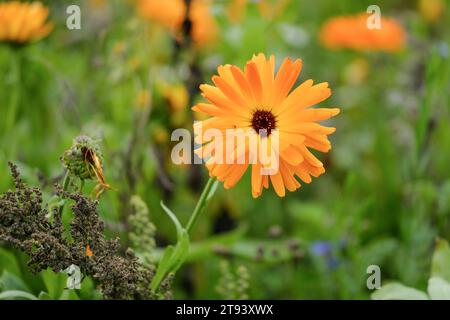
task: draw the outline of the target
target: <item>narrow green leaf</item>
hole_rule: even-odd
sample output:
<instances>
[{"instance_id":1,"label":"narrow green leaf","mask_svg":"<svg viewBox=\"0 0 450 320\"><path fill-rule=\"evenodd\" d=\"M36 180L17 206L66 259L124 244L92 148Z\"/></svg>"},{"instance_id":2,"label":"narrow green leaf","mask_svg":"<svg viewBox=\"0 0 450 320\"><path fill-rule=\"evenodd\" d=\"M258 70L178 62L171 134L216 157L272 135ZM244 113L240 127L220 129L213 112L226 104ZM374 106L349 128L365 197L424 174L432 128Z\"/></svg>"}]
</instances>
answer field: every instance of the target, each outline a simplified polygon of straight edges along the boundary
<instances>
[{"instance_id":1,"label":"narrow green leaf","mask_svg":"<svg viewBox=\"0 0 450 320\"><path fill-rule=\"evenodd\" d=\"M393 282L382 286L382 287L374 292L370 297L374 300L428 300L428 297L426 293L416 289L409 287L405 286L402 284L397 282Z\"/></svg>"},{"instance_id":2,"label":"narrow green leaf","mask_svg":"<svg viewBox=\"0 0 450 320\"><path fill-rule=\"evenodd\" d=\"M39 300L52 300L52 299L48 293L46 292L41 292L38 297Z\"/></svg>"},{"instance_id":3,"label":"narrow green leaf","mask_svg":"<svg viewBox=\"0 0 450 320\"><path fill-rule=\"evenodd\" d=\"M1 273L4 269L14 274L19 277L20 277L20 269L14 254L7 250L2 248L0 248L0 271Z\"/></svg>"},{"instance_id":4,"label":"narrow green leaf","mask_svg":"<svg viewBox=\"0 0 450 320\"><path fill-rule=\"evenodd\" d=\"M16 290L11 290L9 291L5 291L1 293L0 294L0 300L16 300L20 299L31 300L38 300L38 298L32 294L24 291Z\"/></svg>"},{"instance_id":5,"label":"narrow green leaf","mask_svg":"<svg viewBox=\"0 0 450 320\"><path fill-rule=\"evenodd\" d=\"M175 214L161 201L160 204L163 209L167 214L172 221L175 226L175 228L176 226L178 241L181 236L181 235L183 228L181 224Z\"/></svg>"},{"instance_id":6,"label":"narrow green leaf","mask_svg":"<svg viewBox=\"0 0 450 320\"><path fill-rule=\"evenodd\" d=\"M437 277L433 277L429 279L428 284L428 293L431 299L434 300L450 300L450 283L441 278Z\"/></svg>"},{"instance_id":7,"label":"narrow green leaf","mask_svg":"<svg viewBox=\"0 0 450 320\"><path fill-rule=\"evenodd\" d=\"M444 240L440 239L436 243L435 250L432 258L431 273L431 277L439 277L449 282L450 282L450 248L448 242Z\"/></svg>"}]
</instances>

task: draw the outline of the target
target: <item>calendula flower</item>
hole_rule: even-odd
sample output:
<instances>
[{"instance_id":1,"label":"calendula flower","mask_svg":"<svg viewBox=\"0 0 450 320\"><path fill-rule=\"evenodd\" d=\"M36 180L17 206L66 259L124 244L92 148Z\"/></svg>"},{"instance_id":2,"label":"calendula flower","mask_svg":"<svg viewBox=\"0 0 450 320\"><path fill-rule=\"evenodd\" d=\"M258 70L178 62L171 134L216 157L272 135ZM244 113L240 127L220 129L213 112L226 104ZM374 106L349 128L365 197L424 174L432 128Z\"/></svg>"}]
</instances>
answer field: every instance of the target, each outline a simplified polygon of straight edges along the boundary
<instances>
[{"instance_id":1,"label":"calendula flower","mask_svg":"<svg viewBox=\"0 0 450 320\"><path fill-rule=\"evenodd\" d=\"M399 51L405 46L405 32L402 26L394 19L381 17L380 21L381 23L380 28L369 28L367 23L369 18L367 14L363 13L355 16L342 16L333 18L327 21L322 27L320 33L320 41L327 47L333 49L351 49L365 51Z\"/></svg>"},{"instance_id":2,"label":"calendula flower","mask_svg":"<svg viewBox=\"0 0 450 320\"><path fill-rule=\"evenodd\" d=\"M186 19L187 8L184 0L137 0L137 12L144 18L156 22L168 28L179 38L186 27L184 23ZM198 47L212 42L217 38L218 28L215 20L210 11L210 1L206 0L192 0L190 4L188 17L190 22L189 32L194 42Z\"/></svg>"},{"instance_id":3,"label":"calendula flower","mask_svg":"<svg viewBox=\"0 0 450 320\"><path fill-rule=\"evenodd\" d=\"M18 1L9 1L0 3L0 41L22 44L41 39L49 34L54 26L50 23L46 22L49 12L48 8L39 2L25 3Z\"/></svg>"},{"instance_id":4,"label":"calendula flower","mask_svg":"<svg viewBox=\"0 0 450 320\"><path fill-rule=\"evenodd\" d=\"M224 182L224 188L231 188L238 182L251 165L252 197L260 196L264 187L268 189L270 181L279 197L285 196L285 189L292 191L298 189L301 185L297 178L306 183L310 183L312 177L317 177L325 172L323 164L311 153L310 149L326 152L332 148L327 136L335 131L335 128L319 125L318 121L326 120L340 112L339 108L310 108L331 96L331 91L326 82L313 85L313 80L307 80L290 93L300 73L303 62L299 59L294 61L288 58L284 60L279 70L275 76L275 59L272 55L268 60L262 53L249 60L244 69L230 65L219 66L217 75L212 77L215 86L204 84L200 87L202 94L210 103L198 103L192 110L204 113L213 117L194 124L196 135L196 143L204 144L194 152L205 161L210 175ZM275 170L272 162L267 162L259 153L263 150L277 156ZM230 150L227 145L236 138L229 135L229 131L234 135L236 130L238 139L244 137L246 143L239 143ZM210 128L223 135L211 138L207 133ZM230 158L225 161L217 161L217 155L223 153Z\"/></svg>"}]
</instances>

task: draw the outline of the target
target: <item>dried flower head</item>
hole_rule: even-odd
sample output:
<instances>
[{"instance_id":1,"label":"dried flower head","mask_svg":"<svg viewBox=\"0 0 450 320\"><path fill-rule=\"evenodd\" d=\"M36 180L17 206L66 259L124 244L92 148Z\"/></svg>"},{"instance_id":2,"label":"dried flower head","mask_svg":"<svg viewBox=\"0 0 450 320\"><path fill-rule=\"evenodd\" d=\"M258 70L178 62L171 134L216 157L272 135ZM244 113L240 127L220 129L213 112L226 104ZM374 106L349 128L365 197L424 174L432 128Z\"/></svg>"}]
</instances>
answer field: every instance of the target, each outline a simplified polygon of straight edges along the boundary
<instances>
[{"instance_id":1,"label":"dried flower head","mask_svg":"<svg viewBox=\"0 0 450 320\"><path fill-rule=\"evenodd\" d=\"M168 295L168 286L158 293L151 292L149 287L154 274L154 266L140 264L131 250L127 250L124 256L118 254L120 247L118 239L108 240L104 238L104 223L100 220L97 208L97 203L82 195L70 193L57 189L58 194L73 201L72 209L73 215L69 230L65 229L62 223L61 213L55 209L52 220L43 202L40 190L36 188L31 188L24 184L15 165L10 164L11 170L15 183L16 191L10 191L0 196L0 241L5 241L27 254L30 258L28 265L33 272L38 272L50 268L55 272L63 271L72 265L78 266L83 273L96 281L106 299L153 299Z\"/></svg>"}]
</instances>

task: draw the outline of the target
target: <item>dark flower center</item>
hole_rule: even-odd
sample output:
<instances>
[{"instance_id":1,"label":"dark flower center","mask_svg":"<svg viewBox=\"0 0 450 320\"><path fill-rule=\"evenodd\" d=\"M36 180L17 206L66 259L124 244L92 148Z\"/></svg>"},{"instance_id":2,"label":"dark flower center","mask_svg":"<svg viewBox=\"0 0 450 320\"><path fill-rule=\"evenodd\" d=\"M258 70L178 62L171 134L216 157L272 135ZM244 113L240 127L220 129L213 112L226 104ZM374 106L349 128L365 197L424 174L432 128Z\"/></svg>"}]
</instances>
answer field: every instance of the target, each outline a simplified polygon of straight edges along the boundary
<instances>
[{"instance_id":1,"label":"dark flower center","mask_svg":"<svg viewBox=\"0 0 450 320\"><path fill-rule=\"evenodd\" d=\"M270 135L272 130L275 129L276 125L276 121L275 117L272 113L271 111L260 110L256 110L253 114L252 122L252 126L256 133L260 134L262 129L265 133L264 134Z\"/></svg>"}]
</instances>

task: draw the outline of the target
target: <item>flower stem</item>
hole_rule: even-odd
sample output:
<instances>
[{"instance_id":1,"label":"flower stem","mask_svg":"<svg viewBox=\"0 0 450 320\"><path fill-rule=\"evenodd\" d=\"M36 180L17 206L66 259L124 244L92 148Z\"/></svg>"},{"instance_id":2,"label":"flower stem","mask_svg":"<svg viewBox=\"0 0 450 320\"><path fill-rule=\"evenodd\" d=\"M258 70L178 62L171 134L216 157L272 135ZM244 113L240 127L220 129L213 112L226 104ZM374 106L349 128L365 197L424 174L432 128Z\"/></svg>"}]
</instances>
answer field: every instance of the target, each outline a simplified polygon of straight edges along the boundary
<instances>
[{"instance_id":1,"label":"flower stem","mask_svg":"<svg viewBox=\"0 0 450 320\"><path fill-rule=\"evenodd\" d=\"M67 191L69 187L70 183L70 175L69 171L67 171L64 178L63 183L63 191ZM59 214L62 214L64 208L65 202L63 202L59 209Z\"/></svg>"},{"instance_id":2,"label":"flower stem","mask_svg":"<svg viewBox=\"0 0 450 320\"><path fill-rule=\"evenodd\" d=\"M11 50L11 73L13 76L13 87L12 92L7 111L5 117L5 134L7 140L10 134L11 134L15 124L20 102L21 78L21 53L16 50ZM11 143L11 149L13 148ZM8 150L11 152L13 150Z\"/></svg>"},{"instance_id":3,"label":"flower stem","mask_svg":"<svg viewBox=\"0 0 450 320\"><path fill-rule=\"evenodd\" d=\"M203 210L207 203L209 199L209 195L213 187L215 178L210 177L204 189L203 190L199 200L190 218L186 227L187 232L190 233Z\"/></svg>"}]
</instances>

